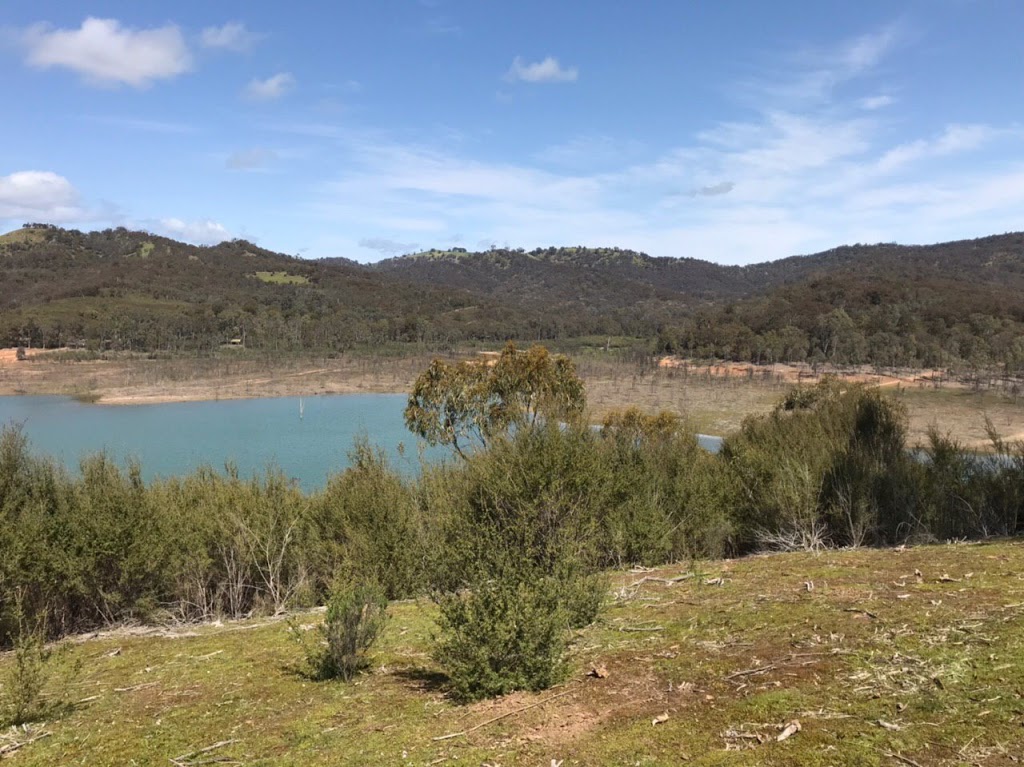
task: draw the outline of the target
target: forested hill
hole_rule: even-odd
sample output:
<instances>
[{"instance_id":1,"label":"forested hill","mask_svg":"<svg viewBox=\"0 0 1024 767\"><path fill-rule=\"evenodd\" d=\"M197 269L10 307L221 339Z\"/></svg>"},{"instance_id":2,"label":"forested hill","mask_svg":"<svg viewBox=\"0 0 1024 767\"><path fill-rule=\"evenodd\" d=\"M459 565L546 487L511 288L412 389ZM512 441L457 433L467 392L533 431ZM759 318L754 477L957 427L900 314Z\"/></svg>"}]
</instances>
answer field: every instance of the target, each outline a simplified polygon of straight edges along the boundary
<instances>
[{"instance_id":1,"label":"forested hill","mask_svg":"<svg viewBox=\"0 0 1024 767\"><path fill-rule=\"evenodd\" d=\"M820 253L743 266L724 266L693 258L656 258L640 252L615 248L570 247L523 250L494 249L482 252L468 252L462 249L432 250L382 261L375 265L378 270L406 275L418 282L452 285L487 294L508 294L539 299L574 298L574 278L596 283L623 281L645 285L662 292L709 299L740 298L815 277L851 273L864 277L923 279L944 278L972 283L1024 288L1024 234L1016 233L934 245L904 246L896 243L844 246Z\"/></svg>"},{"instance_id":2,"label":"forested hill","mask_svg":"<svg viewBox=\"0 0 1024 767\"><path fill-rule=\"evenodd\" d=\"M244 337L247 347L277 350L316 349L338 351L359 343L391 339L412 340L449 325L460 335L480 317L501 317L499 308L463 291L410 284L400 278L381 275L353 262L322 263L270 252L240 239L209 247L197 247L147 233L118 229L87 233L48 227L25 228L0 236L0 345L23 343L49 347L81 342L91 347L143 350L211 349L233 338Z\"/></svg>"},{"instance_id":3,"label":"forested hill","mask_svg":"<svg viewBox=\"0 0 1024 767\"><path fill-rule=\"evenodd\" d=\"M723 266L692 258L656 258L627 249L570 247L533 250L429 251L365 266L341 257L312 261L271 252L239 239L211 247L191 246L143 232L119 229L88 233L34 225L0 236L0 346L23 342L51 346L82 342L89 346L153 351L214 348L234 337L255 349L341 351L356 345L416 341L440 346L464 340L550 340L592 335L623 335L651 339L651 349L741 360L818 359L886 364L957 365L1003 364L1024 368L1024 234L1009 234L929 246L859 245L744 267Z\"/></svg>"}]
</instances>

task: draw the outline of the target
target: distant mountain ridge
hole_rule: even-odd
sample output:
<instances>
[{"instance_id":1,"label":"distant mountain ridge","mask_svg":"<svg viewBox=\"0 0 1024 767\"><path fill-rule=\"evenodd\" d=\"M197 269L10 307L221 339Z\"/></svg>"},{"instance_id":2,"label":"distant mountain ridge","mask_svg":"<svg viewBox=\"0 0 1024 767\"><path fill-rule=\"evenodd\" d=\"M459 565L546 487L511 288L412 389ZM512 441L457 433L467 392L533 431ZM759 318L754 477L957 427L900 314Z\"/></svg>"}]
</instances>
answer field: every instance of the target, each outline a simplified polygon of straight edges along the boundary
<instances>
[{"instance_id":1,"label":"distant mountain ridge","mask_svg":"<svg viewBox=\"0 0 1024 767\"><path fill-rule=\"evenodd\" d=\"M86 233L46 226L24 228L0 236L0 344L59 345L71 340L102 347L159 350L214 348L228 338L245 337L248 346L270 350L342 350L363 344L418 342L444 346L464 340L550 340L611 335L647 338L660 350L744 359L809 358L930 362L1024 358L1024 341L1015 347L1024 318L1024 233L1014 233L926 246L886 244L843 246L821 253L744 266L725 266L693 258L657 258L629 249L579 247L426 251L366 265L342 257L310 260L268 251L241 239L201 248L143 232L115 229Z\"/></svg>"}]
</instances>

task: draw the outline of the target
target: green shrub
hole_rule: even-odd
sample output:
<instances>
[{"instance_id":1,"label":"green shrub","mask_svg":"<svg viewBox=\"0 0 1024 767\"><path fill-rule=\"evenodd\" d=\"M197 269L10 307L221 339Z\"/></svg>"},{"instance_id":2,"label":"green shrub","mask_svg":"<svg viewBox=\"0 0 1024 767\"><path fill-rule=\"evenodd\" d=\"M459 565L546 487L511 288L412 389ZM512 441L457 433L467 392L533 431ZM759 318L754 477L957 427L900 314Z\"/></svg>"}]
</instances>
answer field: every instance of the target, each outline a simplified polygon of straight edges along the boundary
<instances>
[{"instance_id":1,"label":"green shrub","mask_svg":"<svg viewBox=\"0 0 1024 767\"><path fill-rule=\"evenodd\" d=\"M567 633L570 609L566 606L563 586L549 576L527 582L518 573L496 572L493 578L475 583L472 588L457 592L442 594L438 596L440 638L434 654L435 658L447 671L455 698L466 701L496 696L519 690L543 690L562 680L566 672Z\"/></svg>"},{"instance_id":2,"label":"green shrub","mask_svg":"<svg viewBox=\"0 0 1024 767\"><path fill-rule=\"evenodd\" d=\"M811 389L798 389L786 396L770 415L745 419L741 433L726 440L722 455L742 492L734 514L740 545L748 549L760 544L783 548L813 548L824 545L843 545L881 542L902 526L899 521L914 516L916 497L902 494L895 478L905 478L913 473L905 442L905 413L900 405L877 390L827 379Z\"/></svg>"},{"instance_id":3,"label":"green shrub","mask_svg":"<svg viewBox=\"0 0 1024 767\"><path fill-rule=\"evenodd\" d=\"M15 596L16 604L14 611L18 627L13 639L13 651L0 686L0 726L16 726L49 718L60 713L66 705L67 678L65 674L55 667L59 658L67 649L66 645L54 648L47 645L47 633L43 618L25 616L20 594ZM62 683L60 689L54 690L54 678ZM78 670L76 665L70 671Z\"/></svg>"},{"instance_id":4,"label":"green shrub","mask_svg":"<svg viewBox=\"0 0 1024 767\"><path fill-rule=\"evenodd\" d=\"M496 440L487 452L470 457L462 473L451 476L461 487L461 497L444 519L444 544L433 571L441 637L435 657L447 669L455 694L467 700L523 689L544 689L563 675L570 630L594 621L607 587L597 571L597 510L602 498L599 455L595 447L596 436L588 429L547 426L521 427L512 438Z\"/></svg>"},{"instance_id":5,"label":"green shrub","mask_svg":"<svg viewBox=\"0 0 1024 767\"><path fill-rule=\"evenodd\" d=\"M633 408L609 414L602 426L600 445L607 498L601 511L603 564L619 566L637 564L651 565L686 558L720 556L726 548L730 533L728 492L729 484L720 467L720 462L700 447L694 434L673 414L664 412L650 417Z\"/></svg>"},{"instance_id":6,"label":"green shrub","mask_svg":"<svg viewBox=\"0 0 1024 767\"><path fill-rule=\"evenodd\" d=\"M390 465L383 451L372 447L364 437L357 440L350 455L351 467L329 480L327 488L314 499L314 512L321 550L319 568L322 575L341 571L363 573L381 585L389 599L400 599L426 593L423 539L423 532L415 491Z\"/></svg>"},{"instance_id":7,"label":"green shrub","mask_svg":"<svg viewBox=\"0 0 1024 767\"><path fill-rule=\"evenodd\" d=\"M322 680L340 678L347 681L369 666L368 652L379 637L387 622L387 600L383 590L378 584L366 580L353 583L338 582L332 590L327 605L324 623L315 628L315 641L310 642L297 627L292 627L293 634L303 645L310 674L314 678Z\"/></svg>"}]
</instances>

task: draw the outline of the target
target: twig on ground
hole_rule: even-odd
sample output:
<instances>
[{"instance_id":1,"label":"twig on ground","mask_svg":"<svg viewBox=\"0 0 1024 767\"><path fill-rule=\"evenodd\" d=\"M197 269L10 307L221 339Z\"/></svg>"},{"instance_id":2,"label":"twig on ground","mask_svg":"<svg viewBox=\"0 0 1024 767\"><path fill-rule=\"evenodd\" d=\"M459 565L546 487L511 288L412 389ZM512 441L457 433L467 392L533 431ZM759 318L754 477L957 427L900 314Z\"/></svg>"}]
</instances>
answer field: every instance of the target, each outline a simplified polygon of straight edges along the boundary
<instances>
[{"instance_id":1,"label":"twig on ground","mask_svg":"<svg viewBox=\"0 0 1024 767\"><path fill-rule=\"evenodd\" d=\"M178 767L188 767L192 759L196 757L238 742L237 738L221 741L206 747L169 759L170 762Z\"/></svg>"},{"instance_id":2,"label":"twig on ground","mask_svg":"<svg viewBox=\"0 0 1024 767\"><path fill-rule=\"evenodd\" d=\"M486 726L501 720L543 705L558 698L560 698L575 692L575 689L569 689L524 707L500 715L492 718L465 730L432 738L433 741L441 741L467 735Z\"/></svg>"},{"instance_id":3,"label":"twig on ground","mask_svg":"<svg viewBox=\"0 0 1024 767\"><path fill-rule=\"evenodd\" d=\"M725 677L726 681L742 677L750 676L768 672L776 668L775 663L763 666L744 670L735 672Z\"/></svg>"},{"instance_id":4,"label":"twig on ground","mask_svg":"<svg viewBox=\"0 0 1024 767\"><path fill-rule=\"evenodd\" d=\"M897 760L911 767L922 767L922 765L916 761L908 757L903 756L899 754L891 752L886 752L886 756Z\"/></svg>"},{"instance_id":5,"label":"twig on ground","mask_svg":"<svg viewBox=\"0 0 1024 767\"><path fill-rule=\"evenodd\" d=\"M51 736L52 733L48 732L44 732L36 736L22 741L17 741L0 747L0 757L3 757L12 753L30 744Z\"/></svg>"}]
</instances>

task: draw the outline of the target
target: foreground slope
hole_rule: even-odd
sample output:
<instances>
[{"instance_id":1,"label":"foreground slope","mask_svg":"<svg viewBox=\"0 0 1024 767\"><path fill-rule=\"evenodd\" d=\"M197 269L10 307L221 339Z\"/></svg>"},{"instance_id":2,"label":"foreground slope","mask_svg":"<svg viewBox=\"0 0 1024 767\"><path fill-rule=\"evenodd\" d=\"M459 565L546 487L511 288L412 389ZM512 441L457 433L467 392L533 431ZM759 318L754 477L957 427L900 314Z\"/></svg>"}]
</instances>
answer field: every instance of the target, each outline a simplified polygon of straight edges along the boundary
<instances>
[{"instance_id":1,"label":"foreground slope","mask_svg":"<svg viewBox=\"0 0 1024 767\"><path fill-rule=\"evenodd\" d=\"M580 632L572 653L576 673L566 684L542 694L521 694L469 706L455 706L445 696L444 677L429 659L432 610L426 603L396 604L372 673L351 684L309 682L296 669L300 657L282 621L184 628L161 633L120 632L79 642L67 660L82 659L84 670L68 690L75 705L63 718L6 734L0 744L19 765L83 765L240 763L274 765L456 764L569 765L1012 765L1024 753L1024 546L1018 542L763 556L611 576L612 604L598 624ZM783 728L796 720L801 728L780 743ZM299 616L300 625L320 620L318 613Z\"/></svg>"}]
</instances>

